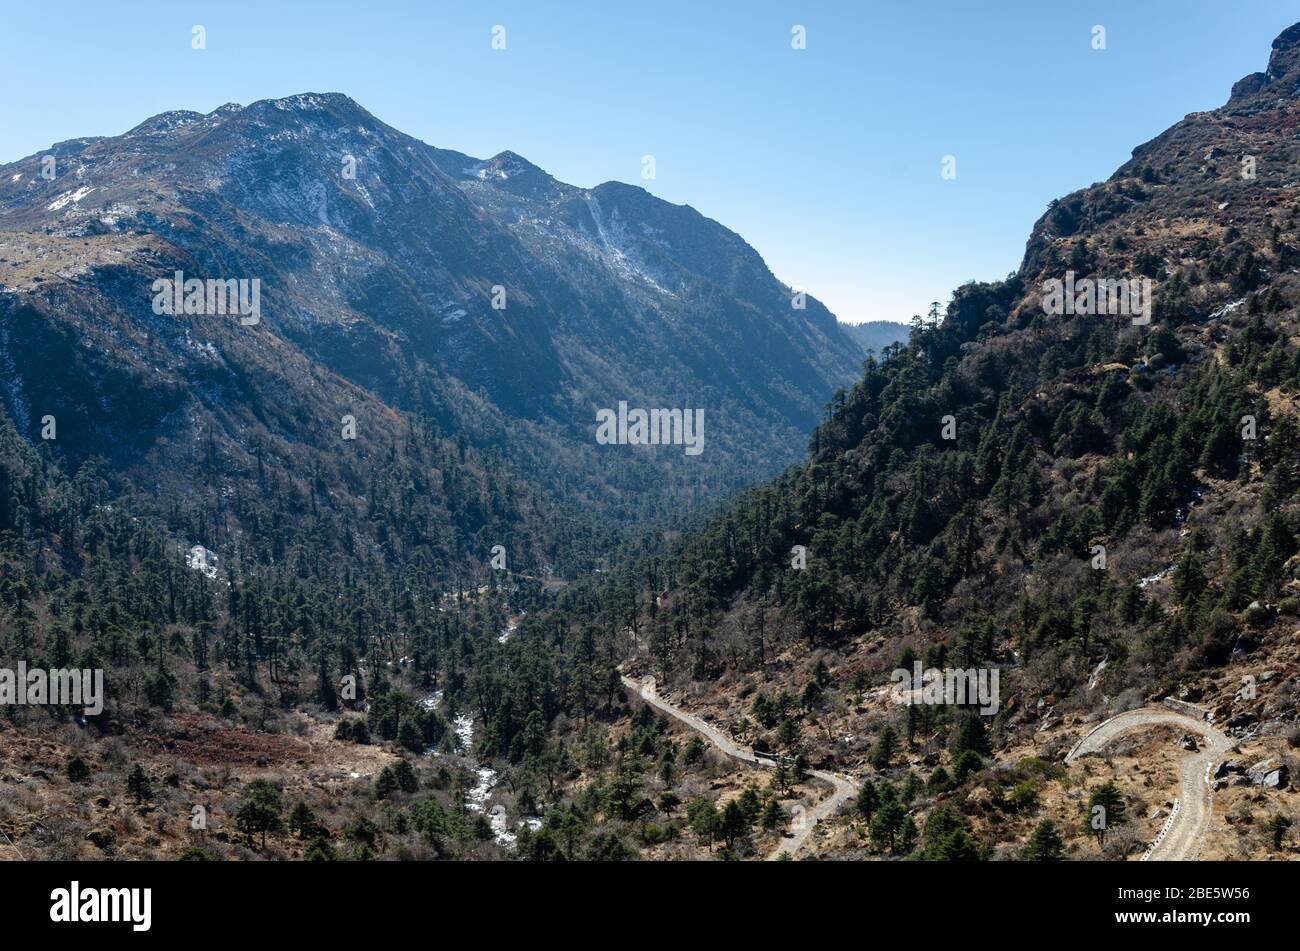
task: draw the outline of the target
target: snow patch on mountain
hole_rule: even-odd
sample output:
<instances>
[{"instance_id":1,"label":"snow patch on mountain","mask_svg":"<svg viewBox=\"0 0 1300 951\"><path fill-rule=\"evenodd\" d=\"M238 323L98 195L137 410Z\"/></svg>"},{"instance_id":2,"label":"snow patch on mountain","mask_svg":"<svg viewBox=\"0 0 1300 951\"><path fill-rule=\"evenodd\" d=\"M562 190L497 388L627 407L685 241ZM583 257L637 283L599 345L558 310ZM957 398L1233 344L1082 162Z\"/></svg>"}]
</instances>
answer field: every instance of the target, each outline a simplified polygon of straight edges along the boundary
<instances>
[{"instance_id":1,"label":"snow patch on mountain","mask_svg":"<svg viewBox=\"0 0 1300 951\"><path fill-rule=\"evenodd\" d=\"M376 206L367 188L358 181L355 185L356 189L363 199L371 209L376 209Z\"/></svg>"},{"instance_id":2,"label":"snow patch on mountain","mask_svg":"<svg viewBox=\"0 0 1300 951\"><path fill-rule=\"evenodd\" d=\"M638 252L628 229L617 208L613 209L607 220L600 202L594 195L588 194L585 199L597 232L597 239L602 258L612 269L624 276L641 280L657 291L671 297L677 296L652 275Z\"/></svg>"},{"instance_id":3,"label":"snow patch on mountain","mask_svg":"<svg viewBox=\"0 0 1300 951\"><path fill-rule=\"evenodd\" d=\"M61 210L70 203L77 204L88 195L96 189L87 185L72 191L65 192L59 196L52 202L46 206L48 210L54 211Z\"/></svg>"}]
</instances>

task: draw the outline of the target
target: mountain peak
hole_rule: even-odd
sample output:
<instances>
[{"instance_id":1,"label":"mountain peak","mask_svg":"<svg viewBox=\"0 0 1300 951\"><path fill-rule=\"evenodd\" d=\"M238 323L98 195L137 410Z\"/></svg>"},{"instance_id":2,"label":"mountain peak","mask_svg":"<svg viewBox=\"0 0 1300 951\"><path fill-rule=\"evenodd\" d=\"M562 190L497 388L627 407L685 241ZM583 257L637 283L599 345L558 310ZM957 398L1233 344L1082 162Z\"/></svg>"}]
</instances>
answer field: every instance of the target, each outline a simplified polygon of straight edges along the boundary
<instances>
[{"instance_id":1,"label":"mountain peak","mask_svg":"<svg viewBox=\"0 0 1300 951\"><path fill-rule=\"evenodd\" d=\"M516 177L523 174L535 174L550 177L546 172L517 153L506 149L480 164L479 177L487 177L484 173L489 172L499 178L507 178Z\"/></svg>"},{"instance_id":2,"label":"mountain peak","mask_svg":"<svg viewBox=\"0 0 1300 951\"><path fill-rule=\"evenodd\" d=\"M186 110L172 110L152 116L131 129L124 135L128 137L141 136L153 136L166 135L185 128L206 118L202 113Z\"/></svg>"},{"instance_id":3,"label":"mountain peak","mask_svg":"<svg viewBox=\"0 0 1300 951\"><path fill-rule=\"evenodd\" d=\"M190 110L173 110L157 114L126 132L127 137L165 137L180 132L190 132L213 128L228 119L245 114L253 115L270 110L298 113L328 112L336 116L362 117L370 116L362 107L344 93L312 93L308 92L281 98L259 100L246 107L236 102L228 102L206 114Z\"/></svg>"},{"instance_id":4,"label":"mountain peak","mask_svg":"<svg viewBox=\"0 0 1300 951\"><path fill-rule=\"evenodd\" d=\"M305 92L284 97L259 100L238 111L243 114L254 114L264 116L273 112L288 113L307 121L313 121L323 117L349 122L356 121L374 121L373 116L352 98L342 93L321 93Z\"/></svg>"},{"instance_id":5,"label":"mountain peak","mask_svg":"<svg viewBox=\"0 0 1300 951\"><path fill-rule=\"evenodd\" d=\"M337 108L341 106L359 110L362 109L353 99L345 94L336 92L322 93L305 92L276 99L263 100L253 105L265 103L280 109L291 109L305 111L319 110L329 107Z\"/></svg>"},{"instance_id":6,"label":"mountain peak","mask_svg":"<svg viewBox=\"0 0 1300 951\"><path fill-rule=\"evenodd\" d=\"M459 178L477 180L494 186L499 190L512 195L543 199L548 196L553 197L567 189L548 173L514 151L505 150L488 159L480 161L469 159L470 164L457 170Z\"/></svg>"}]
</instances>

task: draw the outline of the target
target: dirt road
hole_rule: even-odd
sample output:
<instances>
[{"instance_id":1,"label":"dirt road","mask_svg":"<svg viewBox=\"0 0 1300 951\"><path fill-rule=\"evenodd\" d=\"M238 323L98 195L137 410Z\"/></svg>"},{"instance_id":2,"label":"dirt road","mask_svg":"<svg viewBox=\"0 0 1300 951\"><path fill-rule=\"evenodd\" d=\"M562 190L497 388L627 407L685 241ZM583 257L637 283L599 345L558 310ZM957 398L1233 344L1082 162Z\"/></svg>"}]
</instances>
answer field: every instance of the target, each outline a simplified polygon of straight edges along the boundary
<instances>
[{"instance_id":1,"label":"dirt road","mask_svg":"<svg viewBox=\"0 0 1300 951\"><path fill-rule=\"evenodd\" d=\"M806 843L817 823L835 812L839 806L857 794L858 785L848 778L820 770L809 770L810 775L832 787L832 793L811 809L797 815L791 837L784 840L766 857L768 861L780 859L784 852L795 858ZM772 768L773 762L756 756L750 749L740 746L728 736L696 716L656 695L653 677L639 683L628 676L622 676L622 683L648 703L680 721L706 738L725 754L742 762Z\"/></svg>"},{"instance_id":2,"label":"dirt road","mask_svg":"<svg viewBox=\"0 0 1300 951\"><path fill-rule=\"evenodd\" d=\"M1207 778L1211 769L1233 746L1231 739L1204 720L1160 708L1145 708L1121 714L1104 722L1081 739L1065 758L1068 763L1084 755L1097 753L1122 734L1134 730L1169 725L1201 738L1200 749L1185 758L1179 771L1178 813L1168 830L1147 856L1151 860L1184 861L1197 859L1212 813L1212 791Z\"/></svg>"}]
</instances>

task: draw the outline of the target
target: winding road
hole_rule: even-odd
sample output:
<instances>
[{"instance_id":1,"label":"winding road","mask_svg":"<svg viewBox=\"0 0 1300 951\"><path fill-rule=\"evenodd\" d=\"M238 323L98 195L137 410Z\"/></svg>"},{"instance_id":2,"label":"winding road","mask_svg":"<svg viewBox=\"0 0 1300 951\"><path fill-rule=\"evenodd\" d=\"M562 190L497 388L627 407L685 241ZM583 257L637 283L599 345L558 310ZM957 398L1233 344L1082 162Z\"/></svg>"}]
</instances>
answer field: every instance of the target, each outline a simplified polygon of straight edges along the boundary
<instances>
[{"instance_id":1,"label":"winding road","mask_svg":"<svg viewBox=\"0 0 1300 951\"><path fill-rule=\"evenodd\" d=\"M1201 738L1200 749L1188 756L1179 769L1178 810L1168 827L1144 858L1166 861L1184 861L1197 859L1212 813L1212 791L1207 777L1215 764L1234 744L1227 736L1204 720L1169 710L1149 707L1124 713L1105 721L1078 741L1066 757L1067 764L1084 755L1099 753L1111 742L1129 731L1169 725Z\"/></svg>"},{"instance_id":2,"label":"winding road","mask_svg":"<svg viewBox=\"0 0 1300 951\"><path fill-rule=\"evenodd\" d=\"M749 764L772 768L772 761L758 757L749 749L740 746L728 736L698 717L680 708L656 694L652 676L641 683L625 675L620 678L627 688L634 691L646 702L675 718L706 738L727 756ZM820 770L810 770L808 774L832 787L832 793L811 809L799 815L791 838L784 840L765 858L769 861L780 859L785 852L794 858L807 842L817 823L832 814L845 802L857 794L858 787L853 781L843 776Z\"/></svg>"},{"instance_id":3,"label":"winding road","mask_svg":"<svg viewBox=\"0 0 1300 951\"><path fill-rule=\"evenodd\" d=\"M1185 861L1197 859L1212 816L1213 801L1209 777L1214 765L1234 747L1233 740L1204 720L1168 709L1149 707L1122 713L1105 721L1081 738L1066 756L1067 763L1087 755L1100 753L1124 733L1168 725L1200 738L1200 748L1185 759L1179 769L1179 790L1176 810L1144 858L1160 861ZM772 768L772 761L759 757L710 724L661 697L656 693L653 676L640 683L624 674L621 682L645 701L699 733L726 755L748 764ZM834 813L844 803L857 794L858 785L849 778L821 770L810 770L810 775L832 787L832 794L798 817L792 836L778 844L766 860L778 860L786 853L795 858L808 841L816 824Z\"/></svg>"}]
</instances>

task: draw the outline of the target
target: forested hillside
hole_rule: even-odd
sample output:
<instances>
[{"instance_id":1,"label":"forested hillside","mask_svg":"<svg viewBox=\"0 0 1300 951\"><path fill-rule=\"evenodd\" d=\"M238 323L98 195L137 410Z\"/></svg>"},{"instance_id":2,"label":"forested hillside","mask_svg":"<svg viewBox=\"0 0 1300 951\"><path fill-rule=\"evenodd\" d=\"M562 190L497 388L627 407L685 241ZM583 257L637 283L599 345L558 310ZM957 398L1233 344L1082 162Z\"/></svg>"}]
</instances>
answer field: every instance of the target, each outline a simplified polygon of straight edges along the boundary
<instances>
[{"instance_id":1,"label":"forested hillside","mask_svg":"<svg viewBox=\"0 0 1300 951\"><path fill-rule=\"evenodd\" d=\"M304 95L199 113L166 112L117 137L73 140L4 167L0 187L0 653L4 669L78 667L105 672L102 711L5 701L0 826L18 850L71 857L253 854L254 838L235 827L240 807L271 832L270 854L393 854L398 847L459 855L508 850L525 811L513 799L540 782L543 739L561 714L579 724L613 717L613 657L590 640L510 639L508 625L576 578L593 578L793 459L819 405L858 365L857 350L822 304L779 283L741 237L696 212L615 182L588 189L563 184L511 152L483 161L405 137L341 95ZM598 411L625 403L705 412L704 452L600 445L593 437ZM180 279L240 286L227 311L157 291L180 272ZM269 799L295 796L320 817L287 838ZM486 798L510 790L511 816L488 821ZM527 771L488 781L480 760ZM256 308L234 313L250 282L260 287ZM374 822L381 832L348 839L343 830ZM582 738L595 751L605 744L604 727ZM195 806L212 815L211 824L190 824ZM398 799L402 817L379 822Z\"/></svg>"},{"instance_id":2,"label":"forested hillside","mask_svg":"<svg viewBox=\"0 0 1300 951\"><path fill-rule=\"evenodd\" d=\"M808 460L744 497L710 527L644 564L599 606L623 656L746 743L857 773L867 785L909 786L888 836L867 828L877 809L871 792L832 848L907 853L893 841L906 813L937 824L915 846L935 858L1018 853L1039 819L1055 820L1043 836L1074 839L1070 850L1088 855L1082 805L1065 806L1077 777L1056 763L1084 723L1170 695L1201 703L1245 745L1247 759L1294 758L1300 685L1295 633L1300 617L1300 461L1297 249L1300 225L1293 173L1300 149L1278 131L1294 124L1300 51L1300 26L1277 39L1268 72L1243 79L1224 109L1192 116L1143 147L1109 180L1056 201L1034 228L1021 269L1003 281L959 287L940 318L921 322L907 343L868 361L862 380L836 395L810 441ZM951 706L894 706L884 698L892 669L999 668L1001 709L985 718ZM1052 279L1150 279L1156 289L1149 324L1124 315L1050 314L1045 304ZM1213 847L1229 855L1267 853L1270 847L1244 827L1296 809L1288 794L1255 803L1238 835ZM1110 838L1112 855L1137 849L1148 832Z\"/></svg>"},{"instance_id":3,"label":"forested hillside","mask_svg":"<svg viewBox=\"0 0 1300 951\"><path fill-rule=\"evenodd\" d=\"M48 221L58 191L23 200L3 175L0 360L6 397L0 424L0 651L7 663L104 669L104 711L7 704L0 725L0 827L23 854L89 858L755 858L775 856L839 778L857 792L814 829L804 855L852 859L1137 858L1188 795L1181 757L1221 731L1233 748L1192 784L1214 793L1214 819L1189 844L1201 857L1290 857L1300 690L1300 208L1296 188L1300 24L1277 39L1267 72L1245 78L1222 109L1192 115L1146 145L1109 179L1053 202L1032 230L1020 268L1002 281L967 284L830 398L799 462L698 525L685 520L778 462L819 386L841 381L852 346L822 309L785 321L787 293L734 234L622 185L574 192L510 153L482 163L380 130L388 153L452 220L398 249L336 181L315 206L311 149L297 154L296 179L257 191L238 178L211 186L233 133L283 142L326 129L355 143L353 103L315 96L149 120L129 143L73 142L59 153L142 171L103 179L137 224L112 232L114 212ZM273 258L292 299L268 306L268 328L140 314L132 308L144 262L213 261L232 249ZM591 442L592 409L650 389L666 364L680 405L699 392L724 412L717 469ZM527 264L536 313L581 315L569 329L500 326L489 306L433 327L406 278L370 285L362 274L436 264L444 289L478 293L491 276L456 256L470 246ZM999 672L993 705L895 702L890 675L914 665ZM1209 716L1200 739L1162 723L1089 756L1066 755L1107 717L1171 700ZM1047 303L1053 280L1079 286L1150 280L1150 313L1060 313ZM174 155L150 142L182 131L187 156L219 155L184 202L149 181ZM626 686L634 677L751 754L741 763ZM365 437L338 438L341 416L353 414ZM604 320L613 295L635 326ZM39 438L51 402L59 437ZM206 249L194 237L216 233L233 242Z\"/></svg>"},{"instance_id":4,"label":"forested hillside","mask_svg":"<svg viewBox=\"0 0 1300 951\"><path fill-rule=\"evenodd\" d=\"M50 448L73 464L99 457L137 484L173 472L199 494L248 470L255 455L269 470L302 470L301 452L339 453L343 415L356 419L356 442L381 452L399 418L452 440L501 483L617 525L640 527L701 510L741 485L759 482L792 460L830 391L856 374L860 353L821 302L780 284L745 240L700 213L615 181L585 189L562 183L512 152L485 161L431 146L391 128L341 94L304 94L199 113L158 114L118 137L75 139L0 168L0 356L2 401L23 436L36 441L45 414L63 421L62 437ZM607 451L591 439L597 411L620 403L707 410L707 452L687 460L679 453ZM155 280L258 280L260 313L246 320L157 306ZM545 519L531 519L515 556L536 566L575 555L547 541Z\"/></svg>"}]
</instances>

